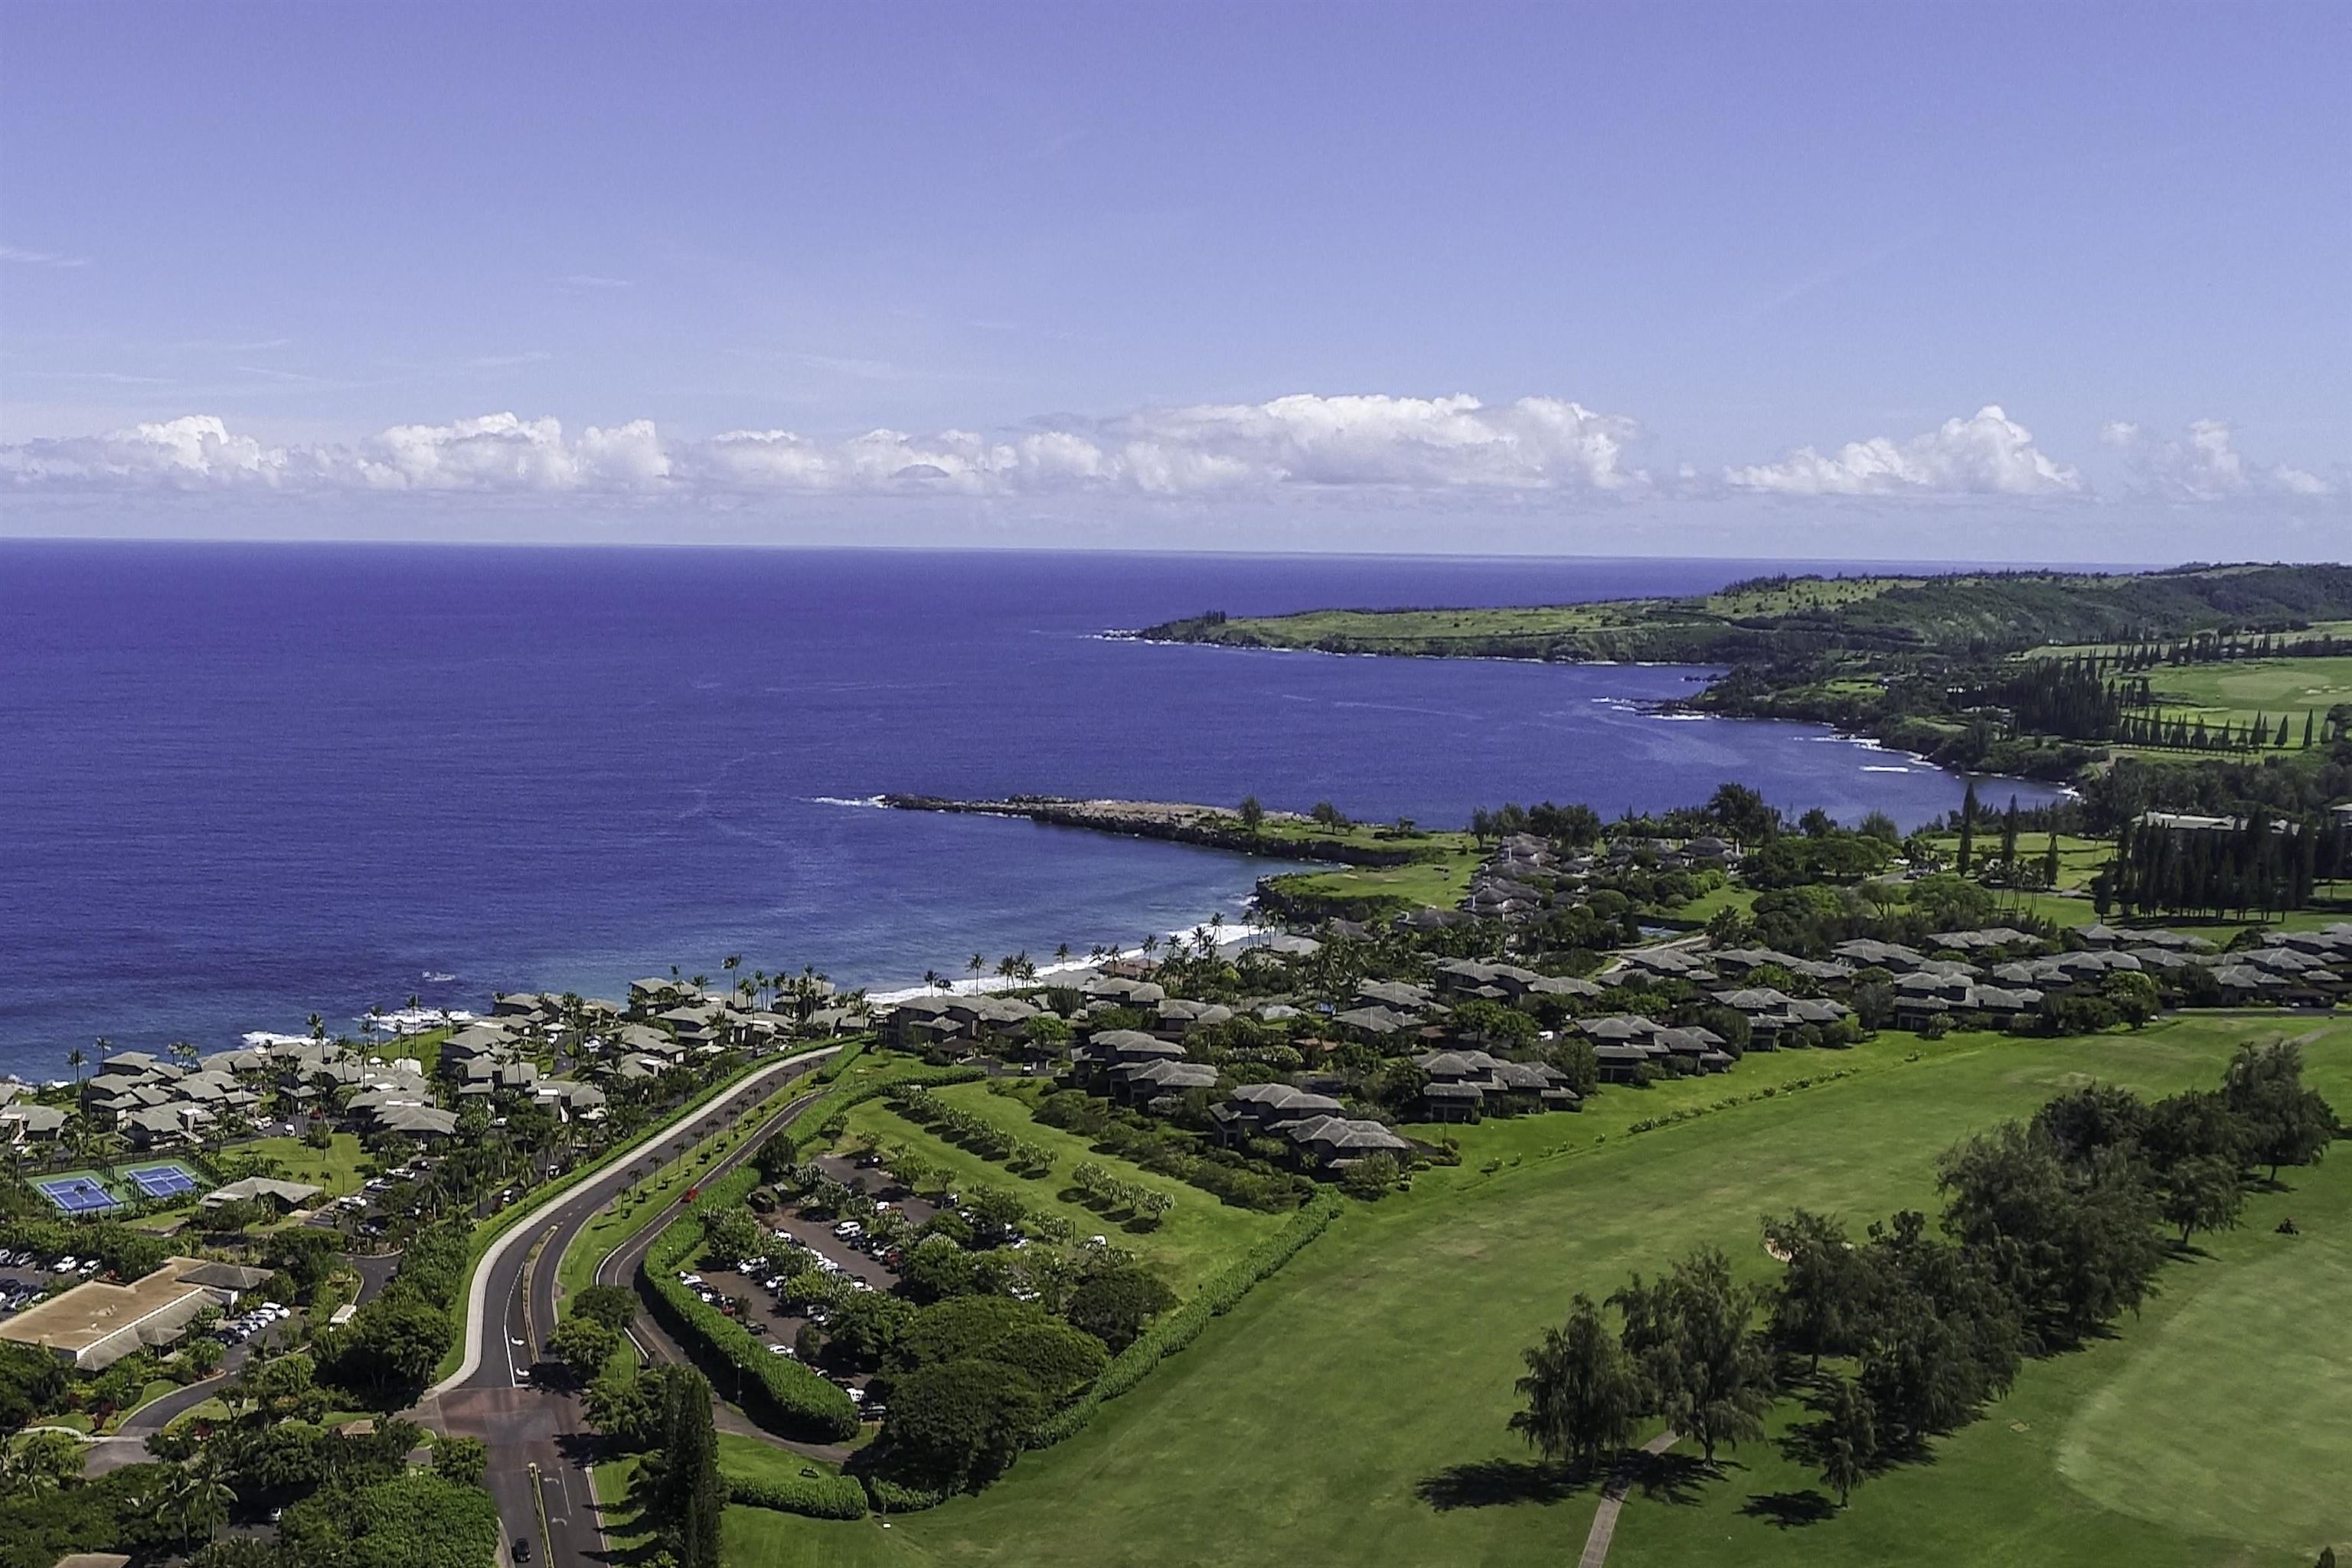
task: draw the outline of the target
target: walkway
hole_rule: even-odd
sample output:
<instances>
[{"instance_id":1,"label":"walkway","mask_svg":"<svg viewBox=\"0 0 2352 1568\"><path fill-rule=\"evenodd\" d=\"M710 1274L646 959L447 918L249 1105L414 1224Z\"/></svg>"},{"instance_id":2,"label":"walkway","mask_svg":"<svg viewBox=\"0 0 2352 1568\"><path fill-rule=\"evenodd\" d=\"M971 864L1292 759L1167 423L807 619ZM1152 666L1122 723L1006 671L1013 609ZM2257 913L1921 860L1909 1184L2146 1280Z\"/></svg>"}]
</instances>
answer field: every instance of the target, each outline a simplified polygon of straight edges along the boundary
<instances>
[{"instance_id":1,"label":"walkway","mask_svg":"<svg viewBox=\"0 0 2352 1568\"><path fill-rule=\"evenodd\" d=\"M1580 1560L1580 1568L1603 1568L1624 1497L1641 1469L1640 1461L1631 1459L1618 1468L1605 1486ZM1680 1439L1671 1428L1644 1445L1642 1453L1647 1457L1662 1454Z\"/></svg>"}]
</instances>

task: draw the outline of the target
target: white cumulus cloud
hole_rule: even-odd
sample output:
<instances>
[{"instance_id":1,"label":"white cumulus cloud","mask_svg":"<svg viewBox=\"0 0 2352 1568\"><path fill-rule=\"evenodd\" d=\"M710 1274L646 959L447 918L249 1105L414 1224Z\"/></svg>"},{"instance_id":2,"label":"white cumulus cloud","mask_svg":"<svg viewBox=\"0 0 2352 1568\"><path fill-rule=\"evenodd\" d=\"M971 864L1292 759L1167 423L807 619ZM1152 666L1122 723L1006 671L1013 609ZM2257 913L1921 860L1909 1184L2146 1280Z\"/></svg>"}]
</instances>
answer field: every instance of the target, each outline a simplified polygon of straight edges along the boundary
<instances>
[{"instance_id":1,"label":"white cumulus cloud","mask_svg":"<svg viewBox=\"0 0 2352 1568\"><path fill-rule=\"evenodd\" d=\"M2342 486L2310 471L2284 465L2263 466L2249 462L2235 447L2231 427L2220 420L2200 420L2190 424L2179 437L2154 438L2137 424L2117 421L2102 427L2102 441L2119 450L2137 477L2156 492L2174 501L2202 501L2256 496L2318 499L2338 493Z\"/></svg>"},{"instance_id":2,"label":"white cumulus cloud","mask_svg":"<svg viewBox=\"0 0 2352 1568\"><path fill-rule=\"evenodd\" d=\"M284 449L266 447L251 437L231 434L223 420L214 416L189 416L160 423L142 424L103 436L45 439L0 447L0 474L27 488L119 486L197 489L236 485L278 486L289 477L289 454Z\"/></svg>"},{"instance_id":3,"label":"white cumulus cloud","mask_svg":"<svg viewBox=\"0 0 2352 1568\"><path fill-rule=\"evenodd\" d=\"M1806 496L2063 496L2083 493L2086 487L2078 471L2052 458L2035 446L2030 430L1990 404L1969 417L1949 419L1935 430L1902 440L1883 437L1846 444L1826 456L1811 447L1800 447L1777 463L1729 468L1725 479L1738 490Z\"/></svg>"},{"instance_id":4,"label":"white cumulus cloud","mask_svg":"<svg viewBox=\"0 0 2352 1568\"><path fill-rule=\"evenodd\" d=\"M1297 395L1255 405L1209 405L1153 409L1107 420L1064 419L993 436L954 428L921 435L884 428L840 439L781 429L732 431L701 441L664 437L649 420L569 432L558 420L498 413L436 425L398 425L358 442L271 448L230 432L216 416L194 416L102 437L29 442L0 448L0 477L21 488L260 486L373 492L772 494L955 494L1009 497L1095 490L1174 497L1354 487L1417 491L1549 491L1591 497L1641 493L1651 480L1627 456L1641 432L1635 420L1545 397L1490 406L1475 398Z\"/></svg>"}]
</instances>

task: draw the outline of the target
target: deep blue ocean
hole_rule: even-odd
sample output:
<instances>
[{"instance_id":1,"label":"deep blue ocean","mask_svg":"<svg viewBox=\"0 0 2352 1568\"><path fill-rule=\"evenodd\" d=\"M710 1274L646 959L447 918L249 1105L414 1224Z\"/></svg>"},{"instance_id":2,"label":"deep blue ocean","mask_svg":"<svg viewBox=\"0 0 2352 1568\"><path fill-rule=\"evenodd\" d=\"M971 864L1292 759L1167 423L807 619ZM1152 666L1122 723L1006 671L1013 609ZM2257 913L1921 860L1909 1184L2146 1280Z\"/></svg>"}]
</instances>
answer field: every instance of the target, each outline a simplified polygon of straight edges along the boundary
<instances>
[{"instance_id":1,"label":"deep blue ocean","mask_svg":"<svg viewBox=\"0 0 2352 1568\"><path fill-rule=\"evenodd\" d=\"M884 792L1117 795L1303 808L1323 798L1359 816L1458 826L1481 804L1585 800L1605 813L1695 801L1736 777L1785 806L1918 821L1958 805L1959 779L1802 725L1655 717L1637 705L1692 689L1690 669L1367 659L1140 645L1097 635L1203 610L1528 603L1703 590L1776 566L1756 563L0 542L0 1070L52 1078L75 1043L227 1045L247 1028L295 1028L314 1009L341 1024L375 1003L481 1005L493 989L563 988L612 996L640 973L818 965L844 984L907 984L969 956L1123 942L1240 910L1259 868L1236 857L996 821L898 813L851 804Z\"/></svg>"}]
</instances>

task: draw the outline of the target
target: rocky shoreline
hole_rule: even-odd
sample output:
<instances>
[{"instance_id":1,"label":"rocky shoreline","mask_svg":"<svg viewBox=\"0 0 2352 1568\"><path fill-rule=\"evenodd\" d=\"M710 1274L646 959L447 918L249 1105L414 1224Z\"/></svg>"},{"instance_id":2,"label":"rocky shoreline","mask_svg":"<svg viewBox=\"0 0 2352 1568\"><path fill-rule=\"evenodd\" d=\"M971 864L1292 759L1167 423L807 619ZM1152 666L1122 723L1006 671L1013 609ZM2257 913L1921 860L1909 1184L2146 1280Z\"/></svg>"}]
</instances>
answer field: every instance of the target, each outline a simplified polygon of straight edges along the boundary
<instances>
[{"instance_id":1,"label":"rocky shoreline","mask_svg":"<svg viewBox=\"0 0 2352 1568\"><path fill-rule=\"evenodd\" d=\"M1317 833L1312 820L1299 814L1268 811L1259 831L1249 832L1233 812L1194 804L1019 795L994 800L972 800L919 795L884 795L880 804L891 809L1024 818L1041 825L1181 843L1255 856L1305 861L1378 867L1405 865L1416 858L1412 849L1379 847Z\"/></svg>"}]
</instances>

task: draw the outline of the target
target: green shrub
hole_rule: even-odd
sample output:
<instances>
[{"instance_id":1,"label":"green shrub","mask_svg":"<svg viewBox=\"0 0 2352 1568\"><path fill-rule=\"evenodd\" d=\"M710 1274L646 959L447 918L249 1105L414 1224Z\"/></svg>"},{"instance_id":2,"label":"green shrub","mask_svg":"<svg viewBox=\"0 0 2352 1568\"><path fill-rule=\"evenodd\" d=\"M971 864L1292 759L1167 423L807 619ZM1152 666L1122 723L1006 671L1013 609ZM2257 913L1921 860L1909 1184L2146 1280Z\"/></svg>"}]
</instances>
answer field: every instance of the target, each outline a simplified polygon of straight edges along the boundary
<instances>
[{"instance_id":1,"label":"green shrub","mask_svg":"<svg viewBox=\"0 0 2352 1568\"><path fill-rule=\"evenodd\" d=\"M948 1490L919 1488L877 1476L866 1478L865 1485L877 1510L889 1513L903 1513L918 1511L938 1506L953 1494Z\"/></svg>"},{"instance_id":2,"label":"green shrub","mask_svg":"<svg viewBox=\"0 0 2352 1568\"><path fill-rule=\"evenodd\" d=\"M727 1500L730 1503L823 1519L853 1520L862 1518L867 1510L866 1488L853 1478L820 1474L768 1480L726 1479Z\"/></svg>"}]
</instances>

